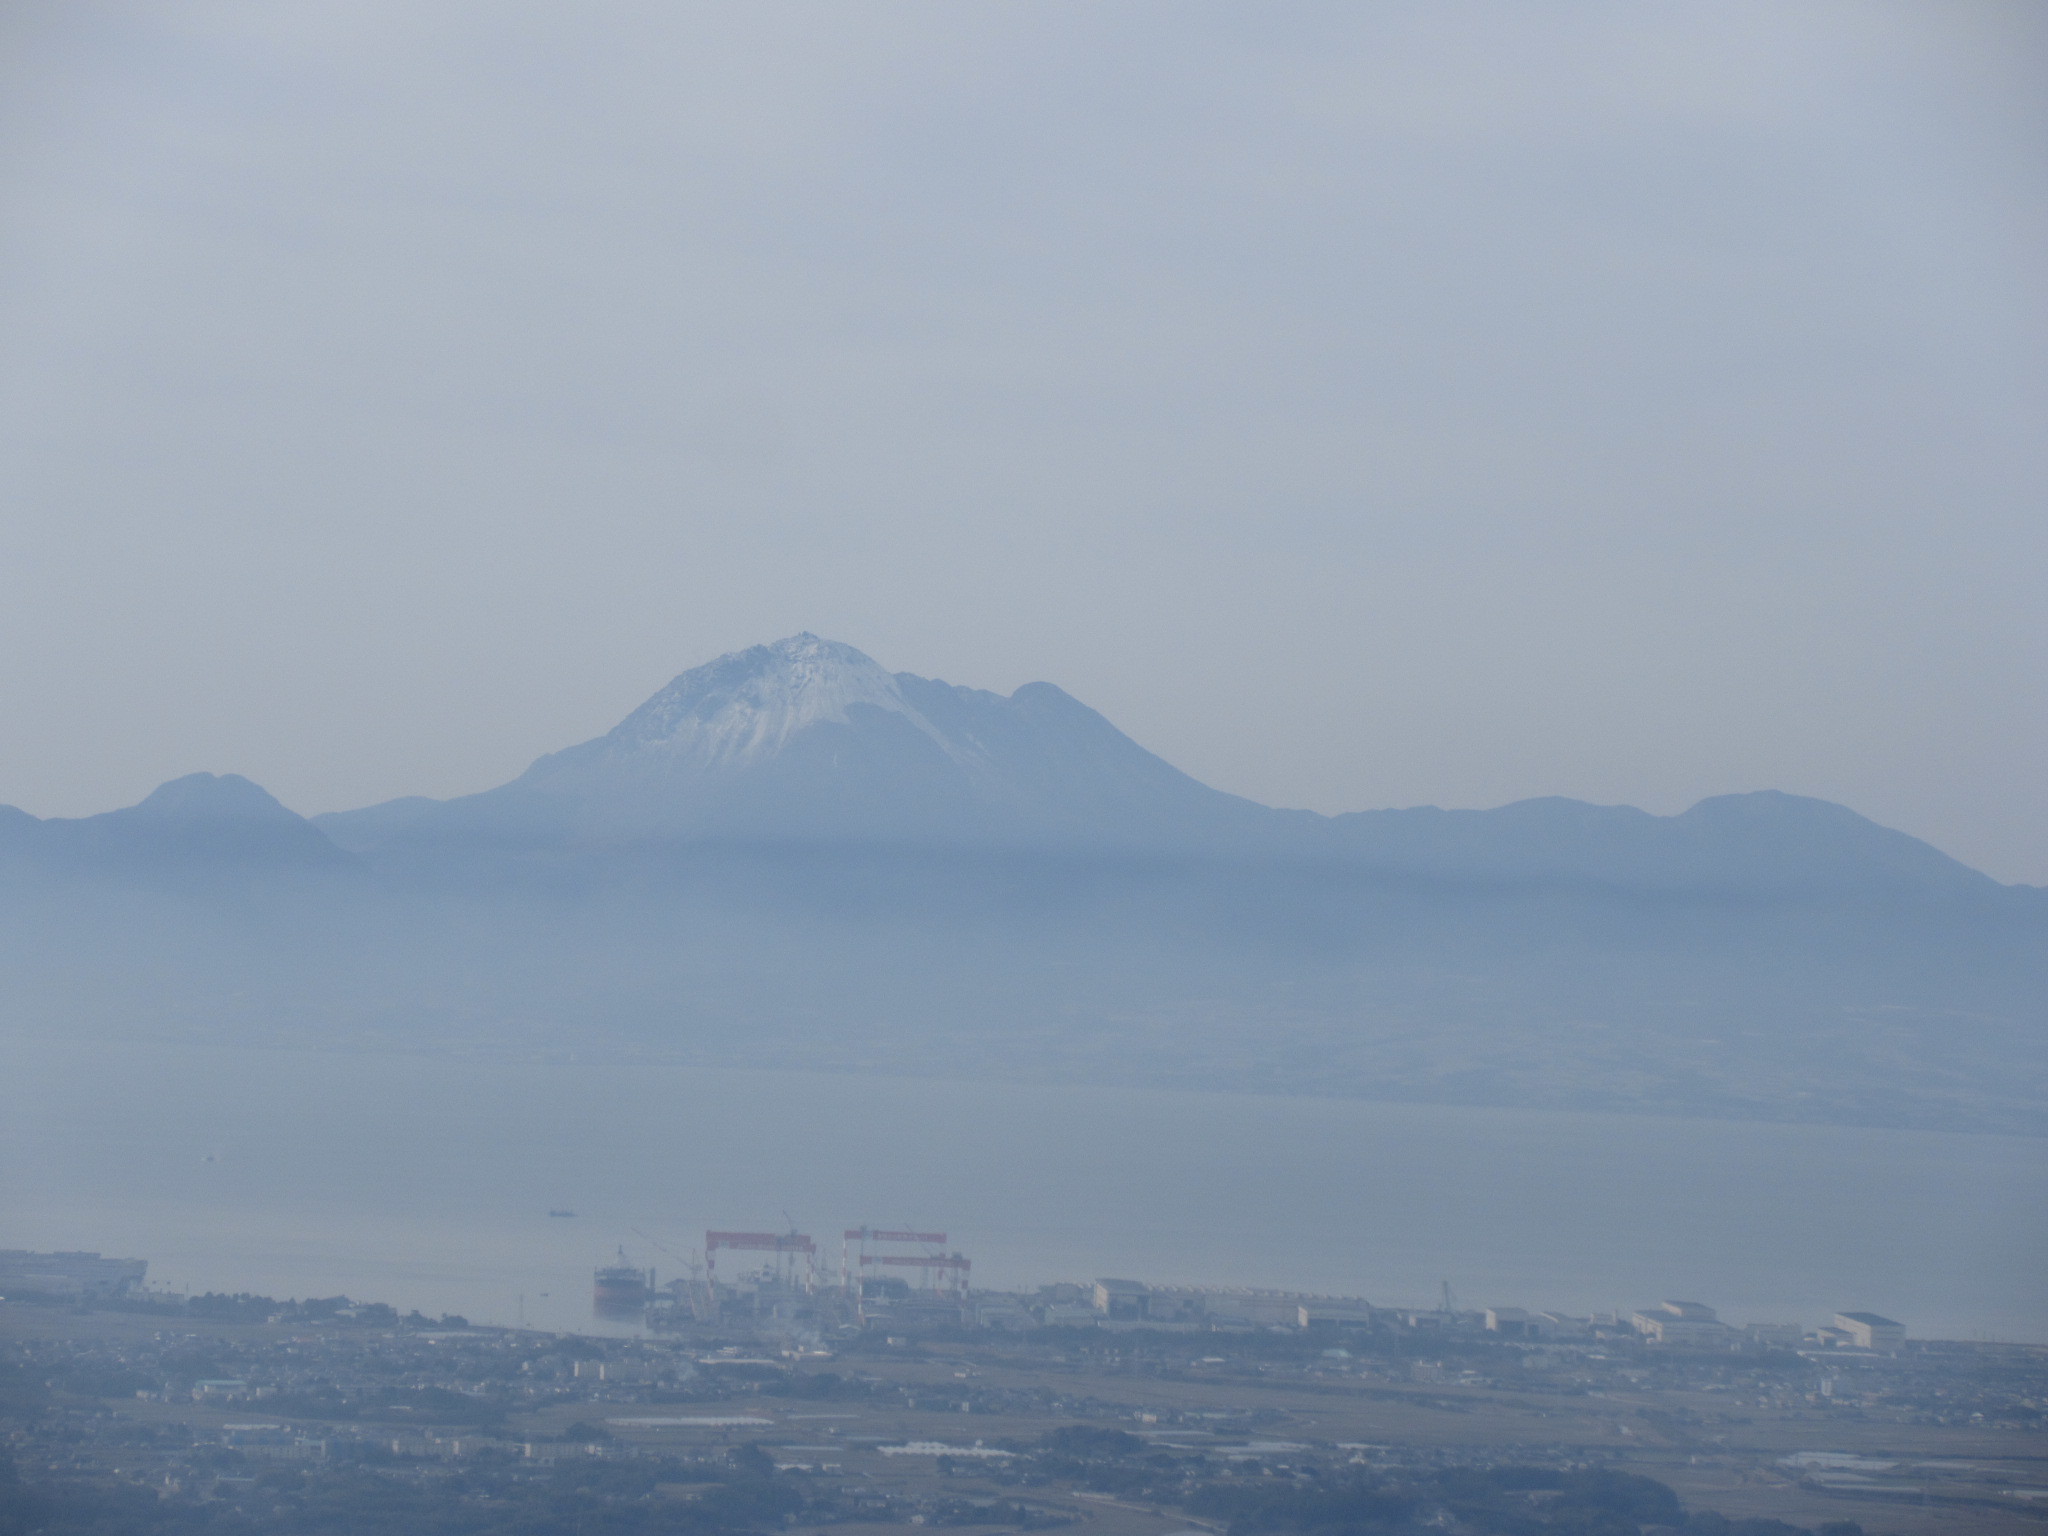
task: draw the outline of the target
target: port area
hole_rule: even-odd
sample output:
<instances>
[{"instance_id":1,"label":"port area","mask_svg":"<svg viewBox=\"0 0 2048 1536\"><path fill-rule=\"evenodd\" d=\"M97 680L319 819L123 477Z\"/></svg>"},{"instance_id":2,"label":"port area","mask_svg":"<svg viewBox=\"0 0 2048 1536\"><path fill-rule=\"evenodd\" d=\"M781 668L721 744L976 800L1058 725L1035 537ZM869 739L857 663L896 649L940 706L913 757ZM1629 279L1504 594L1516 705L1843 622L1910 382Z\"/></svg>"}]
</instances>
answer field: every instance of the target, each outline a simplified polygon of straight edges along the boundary
<instances>
[{"instance_id":1,"label":"port area","mask_svg":"<svg viewBox=\"0 0 2048 1536\"><path fill-rule=\"evenodd\" d=\"M1895 1356L1820 1363L1793 1351L1737 1356L1605 1341L1598 1348L1273 1330L1226 1334L1043 1328L1024 1335L977 1329L916 1338L873 1331L801 1344L713 1327L629 1340L401 1319L382 1307L317 1318L295 1309L250 1318L0 1302L0 1433L31 1494L261 1510L260 1530L313 1529L342 1510L457 1498L502 1509L604 1510L616 1530L669 1529L687 1503L690 1529L925 1532L933 1525L1025 1530L1073 1527L1104 1536L1317 1528L1287 1521L1300 1489L1465 1490L1542 1514L1595 1473L1648 1477L1676 1492L1686 1512L1613 1529L1706 1531L1701 1512L1816 1531L1850 1522L1872 1536L2048 1534L2048 1350L2033 1346L1917 1342Z\"/></svg>"}]
</instances>

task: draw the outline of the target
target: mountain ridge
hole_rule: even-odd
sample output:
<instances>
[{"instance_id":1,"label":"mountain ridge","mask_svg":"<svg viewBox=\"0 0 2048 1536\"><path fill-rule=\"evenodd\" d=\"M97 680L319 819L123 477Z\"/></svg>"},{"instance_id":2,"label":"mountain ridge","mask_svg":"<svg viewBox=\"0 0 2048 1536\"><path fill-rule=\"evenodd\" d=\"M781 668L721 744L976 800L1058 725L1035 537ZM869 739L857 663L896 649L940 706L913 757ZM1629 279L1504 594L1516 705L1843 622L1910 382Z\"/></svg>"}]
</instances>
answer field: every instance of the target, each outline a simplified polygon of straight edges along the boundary
<instances>
[{"instance_id":1,"label":"mountain ridge","mask_svg":"<svg viewBox=\"0 0 2048 1536\"><path fill-rule=\"evenodd\" d=\"M1422 807L1325 815L1272 809L1201 785L1049 682L999 694L886 670L852 648L801 635L686 671L604 735L544 756L506 785L444 802L417 797L307 820L238 775L186 775L122 810L65 821L0 808L0 1023L332 1047L573 1052L595 1059L1142 1083L1376 1098L2048 1132L2048 892L2001 885L1922 842L1830 803L1769 791L1711 797L1672 817L1548 796L1481 811Z\"/></svg>"},{"instance_id":2,"label":"mountain ridge","mask_svg":"<svg viewBox=\"0 0 2048 1536\"><path fill-rule=\"evenodd\" d=\"M1028 683L1008 696L886 670L855 648L806 633L721 657L679 675L602 736L543 756L508 784L445 802L402 801L314 818L342 845L368 852L388 836L496 837L520 843L581 839L611 842L684 837L1040 844L1089 837L1114 845L1186 838L1181 825L1206 821L1227 836L1310 814L1276 811L1205 786L1132 741L1104 718L1050 683Z\"/></svg>"},{"instance_id":3,"label":"mountain ridge","mask_svg":"<svg viewBox=\"0 0 2048 1536\"><path fill-rule=\"evenodd\" d=\"M1124 735L1109 720L1049 682L1027 683L1008 696L887 670L853 647L805 633L723 656L679 675L602 736L543 756L508 784L444 802L410 798L312 819L341 846L366 855L395 844L488 839L521 846L662 841L806 841L1045 847L1342 861L1424 876L1485 881L1586 880L1651 887L1928 889L1954 896L2004 888L1930 845L1827 802L1770 791L1708 798L1672 817L1548 796L1481 811L1420 807L1325 814L1266 806L1204 785Z\"/></svg>"},{"instance_id":4,"label":"mountain ridge","mask_svg":"<svg viewBox=\"0 0 2048 1536\"><path fill-rule=\"evenodd\" d=\"M1049 682L1028 682L1007 695L885 669L856 648L806 633L724 655L678 675L601 736L543 755L507 784L443 801L413 795L355 810L300 817L240 775L193 774L166 783L136 805L84 818L42 820L0 806L0 851L103 861L123 855L317 863L395 855L431 859L437 850L566 850L705 843L840 844L1324 861L1430 880L1490 884L1588 882L1640 889L1929 895L1949 899L2014 891L1924 842L1833 803L1769 790L1708 797L1671 817L1551 795L1482 810L1419 806L1324 814L1275 808L1207 786L1133 741L1103 716Z\"/></svg>"},{"instance_id":5,"label":"mountain ridge","mask_svg":"<svg viewBox=\"0 0 2048 1536\"><path fill-rule=\"evenodd\" d=\"M222 868L271 865L340 868L357 862L320 830L245 777L200 772L165 781L137 804L82 818L36 818L12 806L0 807L0 848L34 860L116 869L200 864Z\"/></svg>"}]
</instances>

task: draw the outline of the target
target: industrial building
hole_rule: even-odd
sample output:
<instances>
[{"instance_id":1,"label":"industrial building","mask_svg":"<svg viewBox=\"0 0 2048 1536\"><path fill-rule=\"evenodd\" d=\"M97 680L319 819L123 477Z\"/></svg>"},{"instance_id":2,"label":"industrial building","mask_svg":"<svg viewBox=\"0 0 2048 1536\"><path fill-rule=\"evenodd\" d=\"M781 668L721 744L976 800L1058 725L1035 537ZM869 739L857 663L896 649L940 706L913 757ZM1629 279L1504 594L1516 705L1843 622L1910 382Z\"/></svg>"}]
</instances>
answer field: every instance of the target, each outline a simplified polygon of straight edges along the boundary
<instances>
[{"instance_id":1,"label":"industrial building","mask_svg":"<svg viewBox=\"0 0 2048 1536\"><path fill-rule=\"evenodd\" d=\"M1632 1316L1631 1321L1636 1330L1652 1342L1663 1344L1706 1345L1730 1345L1734 1340L1733 1330L1719 1320L1715 1309L1698 1302L1666 1300L1654 1306L1637 1311Z\"/></svg>"},{"instance_id":2,"label":"industrial building","mask_svg":"<svg viewBox=\"0 0 2048 1536\"><path fill-rule=\"evenodd\" d=\"M1181 1286L1155 1286L1134 1280L1102 1278L1093 1285L1094 1321L1109 1325L1143 1325L1156 1328L1241 1327L1327 1327L1371 1325L1375 1310L1362 1299L1270 1290Z\"/></svg>"},{"instance_id":3,"label":"industrial building","mask_svg":"<svg viewBox=\"0 0 2048 1536\"><path fill-rule=\"evenodd\" d=\"M1461 1310L1447 1283L1436 1308L1377 1308L1361 1298L1253 1288L1154 1284L1132 1278L1102 1277L1085 1286L1062 1282L1025 1292L976 1291L971 1285L972 1264L941 1231L861 1226L843 1229L836 1273L816 1239L800 1231L707 1230L701 1262L677 1254L691 1274L658 1286L655 1274L619 1260L597 1272L595 1303L600 1316L617 1317L630 1310L655 1331L682 1331L701 1323L733 1325L758 1333L815 1340L830 1332L871 1328L902 1335L945 1333L964 1328L1019 1332L1041 1328L1137 1329L1180 1332L1394 1330L1415 1334L1486 1334L1533 1344L1633 1336L1652 1345L1728 1350L1836 1347L1895 1352L1903 1348L1905 1329L1895 1321L1867 1312L1836 1313L1833 1326L1809 1333L1797 1323L1727 1324L1705 1303L1670 1298L1628 1314L1575 1315L1507 1306ZM97 1255L53 1256L97 1260Z\"/></svg>"},{"instance_id":4,"label":"industrial building","mask_svg":"<svg viewBox=\"0 0 2048 1536\"><path fill-rule=\"evenodd\" d=\"M1894 1354L1903 1347L1906 1331L1902 1324L1874 1313L1859 1311L1835 1314L1834 1329L1846 1334L1852 1346Z\"/></svg>"},{"instance_id":5,"label":"industrial building","mask_svg":"<svg viewBox=\"0 0 2048 1536\"><path fill-rule=\"evenodd\" d=\"M0 1297L10 1293L30 1293L103 1299L125 1294L141 1284L148 1268L146 1260L106 1258L96 1252L34 1252L23 1250L0 1250Z\"/></svg>"}]
</instances>

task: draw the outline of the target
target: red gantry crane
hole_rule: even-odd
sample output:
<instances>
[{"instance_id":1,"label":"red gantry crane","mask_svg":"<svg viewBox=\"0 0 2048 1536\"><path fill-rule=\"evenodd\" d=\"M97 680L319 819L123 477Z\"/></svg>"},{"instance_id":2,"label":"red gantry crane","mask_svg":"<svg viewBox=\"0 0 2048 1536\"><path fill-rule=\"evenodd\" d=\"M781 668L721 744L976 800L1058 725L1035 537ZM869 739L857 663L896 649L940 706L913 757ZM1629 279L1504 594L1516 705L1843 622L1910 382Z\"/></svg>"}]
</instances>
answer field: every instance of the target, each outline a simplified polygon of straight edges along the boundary
<instances>
[{"instance_id":1,"label":"red gantry crane","mask_svg":"<svg viewBox=\"0 0 2048 1536\"><path fill-rule=\"evenodd\" d=\"M913 1268L923 1272L923 1287L956 1297L966 1297L972 1262L959 1253L945 1254L946 1232L922 1232L865 1228L848 1229L843 1233L842 1285L857 1302L861 1291L861 1283L872 1266ZM871 1245L915 1245L927 1248L927 1253L910 1255L870 1252Z\"/></svg>"},{"instance_id":2,"label":"red gantry crane","mask_svg":"<svg viewBox=\"0 0 2048 1536\"><path fill-rule=\"evenodd\" d=\"M785 1233L706 1231L705 1272L707 1289L715 1295L715 1254L721 1249L772 1254L777 1279L786 1284L796 1284L799 1257L802 1261L804 1289L815 1290L818 1279L818 1247L810 1236L793 1231Z\"/></svg>"}]
</instances>

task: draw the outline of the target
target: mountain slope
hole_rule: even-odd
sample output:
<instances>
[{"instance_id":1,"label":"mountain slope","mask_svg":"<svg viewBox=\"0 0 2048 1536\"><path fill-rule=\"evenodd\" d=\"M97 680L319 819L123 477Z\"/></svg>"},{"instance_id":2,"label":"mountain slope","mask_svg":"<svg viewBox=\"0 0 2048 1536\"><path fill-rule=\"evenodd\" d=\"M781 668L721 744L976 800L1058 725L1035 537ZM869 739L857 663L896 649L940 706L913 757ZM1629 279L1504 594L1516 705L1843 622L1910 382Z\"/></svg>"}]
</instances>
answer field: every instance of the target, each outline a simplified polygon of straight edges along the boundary
<instances>
[{"instance_id":1,"label":"mountain slope","mask_svg":"<svg viewBox=\"0 0 2048 1536\"><path fill-rule=\"evenodd\" d=\"M682 674L603 736L542 758L506 786L443 803L415 798L315 819L339 845L359 850L456 844L529 848L666 842L855 843L933 847L1054 847L1194 856L1325 861L1453 884L1599 883L1634 889L1772 893L1812 890L1852 897L1990 897L1997 884L1923 843L1826 802L1771 792L1715 797L1674 818L1550 797L1483 811L1418 808L1337 815L1272 809L1207 787L1133 742L1099 714L1048 683L1030 683L1008 696L886 670L855 648L804 634L721 657Z\"/></svg>"},{"instance_id":2,"label":"mountain slope","mask_svg":"<svg viewBox=\"0 0 2048 1536\"><path fill-rule=\"evenodd\" d=\"M343 846L369 850L395 840L493 840L511 844L656 840L873 841L927 845L1080 842L1111 846L1258 839L1301 819L1207 788L1137 745L1097 714L1048 683L1029 684L1008 697L886 670L854 648L806 634L728 655L679 676L604 736L541 758L517 779L494 790L443 803L409 800L316 819Z\"/></svg>"}]
</instances>

